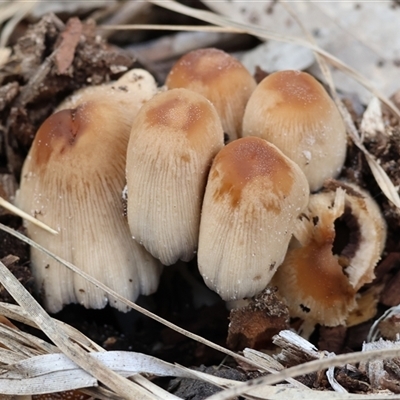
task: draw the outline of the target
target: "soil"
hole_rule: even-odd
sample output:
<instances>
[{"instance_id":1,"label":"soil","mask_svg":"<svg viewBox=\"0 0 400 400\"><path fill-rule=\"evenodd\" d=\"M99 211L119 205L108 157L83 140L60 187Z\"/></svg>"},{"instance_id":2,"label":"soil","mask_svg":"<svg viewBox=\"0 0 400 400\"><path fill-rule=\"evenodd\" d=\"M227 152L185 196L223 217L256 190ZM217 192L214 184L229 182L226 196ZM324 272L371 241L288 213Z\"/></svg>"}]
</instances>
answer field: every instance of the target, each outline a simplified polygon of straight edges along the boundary
<instances>
[{"instance_id":1,"label":"soil","mask_svg":"<svg viewBox=\"0 0 400 400\"><path fill-rule=\"evenodd\" d=\"M15 44L12 58L0 71L0 173L10 174L18 180L22 164L37 129L58 103L74 90L89 84L97 84L117 78L128 68L140 66L131 53L97 38L94 22L82 22L77 18L71 18L65 23L53 15L47 15L23 34ZM257 317L263 327L261 333L242 333L243 315L230 315L223 301L205 287L197 269L196 261L192 261L185 266L185 274L181 274L182 265L165 268L158 291L154 295L138 299L139 304L171 322L218 344L240 350L247 346L261 349L272 345L271 338L276 331L286 327L297 327L299 320L289 321L287 311L282 303L274 297L274 310L266 306L274 295L273 287L262 307L255 301L249 308ZM108 307L103 310L89 310L77 305L70 305L54 316L68 323L108 350L126 350L146 353L164 360L209 371L223 362L234 369L222 368L221 373L240 380L253 376L254 372L225 359L224 355L181 335L134 311L124 315ZM374 318L353 327L318 327L309 340L320 349L337 353L359 350L373 322L389 307L400 303L400 295L396 289L400 276L400 214L381 192L361 151L349 141L347 159L341 177L366 188L380 205L388 226L388 240L382 259L376 270L377 279L368 286L381 285L378 312ZM364 142L368 150L379 159L395 186L400 186L400 158L400 128L393 116L386 112L386 118L391 121L390 136L369 138ZM29 247L0 230L0 259L12 254L19 259L9 267L30 293L34 293L34 282L29 269ZM214 389L201 383L175 379L170 381L159 380L159 384L181 397L199 400L211 394ZM363 374L342 368L337 373L337 380L352 392L368 391ZM24 230L20 219L6 212L0 215L0 222L20 231ZM203 286L210 301L199 305L193 281ZM327 386L317 375L304 377L302 381L309 386L322 388ZM353 111L351 98L346 98L345 102L356 124L360 124L360 115ZM5 290L0 287L0 301L15 302ZM384 329L391 333L399 321L395 318ZM258 70L257 76L264 77L269 72ZM227 344L229 321L233 324ZM6 193L10 199L14 193Z\"/></svg>"}]
</instances>

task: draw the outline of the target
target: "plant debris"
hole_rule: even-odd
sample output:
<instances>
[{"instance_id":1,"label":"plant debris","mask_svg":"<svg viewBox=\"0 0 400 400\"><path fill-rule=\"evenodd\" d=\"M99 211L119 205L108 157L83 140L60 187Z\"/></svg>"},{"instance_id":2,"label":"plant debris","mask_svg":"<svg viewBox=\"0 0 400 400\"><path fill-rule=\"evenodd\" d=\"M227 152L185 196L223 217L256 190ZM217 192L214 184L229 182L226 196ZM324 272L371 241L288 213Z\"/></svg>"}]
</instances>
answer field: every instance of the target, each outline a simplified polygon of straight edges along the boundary
<instances>
[{"instance_id":1,"label":"plant debris","mask_svg":"<svg viewBox=\"0 0 400 400\"><path fill-rule=\"evenodd\" d=\"M240 350L246 347L257 349L267 349L271 347L272 341L272 337L280 331L289 328L289 312L287 307L277 295L277 291L276 287L268 287L252 299L248 305L240 308L233 308L230 313L230 321L227 339L227 344L229 348Z\"/></svg>"},{"instance_id":2,"label":"plant debris","mask_svg":"<svg viewBox=\"0 0 400 400\"><path fill-rule=\"evenodd\" d=\"M53 14L47 14L36 24L31 26L23 36L19 39L14 47L14 53L0 71L0 84L3 85L0 91L0 105L3 112L0 122L6 146L9 170L19 176L23 160L37 130L45 118L51 114L59 102L73 91L88 85L97 85L115 78L133 66L135 60L129 53L119 48L111 46L96 33L96 24L92 21L82 22L78 19L73 17L65 24Z\"/></svg>"}]
</instances>

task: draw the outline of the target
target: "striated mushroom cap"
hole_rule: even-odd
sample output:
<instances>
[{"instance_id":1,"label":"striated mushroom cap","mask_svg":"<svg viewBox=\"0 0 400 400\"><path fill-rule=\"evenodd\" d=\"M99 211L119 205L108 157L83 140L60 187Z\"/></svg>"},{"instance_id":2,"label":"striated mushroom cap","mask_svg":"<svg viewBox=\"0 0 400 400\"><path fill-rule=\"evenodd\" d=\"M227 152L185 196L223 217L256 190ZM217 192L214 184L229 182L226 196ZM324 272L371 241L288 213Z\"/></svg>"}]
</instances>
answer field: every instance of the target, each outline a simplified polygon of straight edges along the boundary
<instances>
[{"instance_id":1,"label":"striated mushroom cap","mask_svg":"<svg viewBox=\"0 0 400 400\"><path fill-rule=\"evenodd\" d=\"M295 226L295 220L307 205L309 194L308 183L300 168L273 145L262 139L255 137L247 137L231 142L219 152L214 161L210 172L203 204L200 229L198 256L199 269L207 285L225 300L233 300L253 296L265 288L285 256L290 239Z\"/></svg>"},{"instance_id":2,"label":"striated mushroom cap","mask_svg":"<svg viewBox=\"0 0 400 400\"><path fill-rule=\"evenodd\" d=\"M181 57L172 68L166 80L166 85L168 89L179 88L186 88L201 94L213 103L221 119L223 128L231 140L241 137L241 129L243 116L247 101L256 86L255 80L246 68L236 59L224 51L213 48L206 48L192 51Z\"/></svg>"},{"instance_id":3,"label":"striated mushroom cap","mask_svg":"<svg viewBox=\"0 0 400 400\"><path fill-rule=\"evenodd\" d=\"M368 193L352 184L333 181L328 185L329 190L311 196L307 211L301 216L285 260L272 280L287 302L292 316L296 316L308 321L328 326L344 324L349 314L356 306L356 294L363 285L372 281L374 277L374 268L379 260L384 247L386 236L386 225L377 205Z\"/></svg>"},{"instance_id":4,"label":"striated mushroom cap","mask_svg":"<svg viewBox=\"0 0 400 400\"><path fill-rule=\"evenodd\" d=\"M71 262L125 297L133 301L141 294L150 294L156 290L161 269L158 262L131 238L127 222L123 215L123 210L120 196L124 186L126 150L132 118L118 102L110 103L107 97L79 104L76 109L65 109L50 116L42 125L37 133L23 168L20 189L17 195L17 205L50 226L58 227L59 235L52 235L28 223L27 230L30 237L57 255ZM58 312L65 304L77 302L91 308L102 308L108 303L122 311L127 311L127 307L111 298L105 293L38 250L31 249L32 268L38 290L42 291L46 308L51 312Z\"/></svg>"},{"instance_id":5,"label":"striated mushroom cap","mask_svg":"<svg viewBox=\"0 0 400 400\"><path fill-rule=\"evenodd\" d=\"M315 191L321 188L326 179L336 177L339 173L344 163L346 152L346 132L344 123L335 104L323 87L315 78L304 72L288 70L274 73L268 76L261 81L249 99L243 119L243 136L258 136L274 144L287 156L298 164L308 179L311 191Z\"/></svg>"},{"instance_id":6,"label":"striated mushroom cap","mask_svg":"<svg viewBox=\"0 0 400 400\"><path fill-rule=\"evenodd\" d=\"M223 130L214 106L204 97L187 89L173 89L154 96L140 111L132 128L128 147L126 172L128 193L127 214L132 236L165 265L170 265L179 260L188 261L193 258L197 249L201 205L204 193L208 171L215 155L223 147Z\"/></svg>"}]
</instances>

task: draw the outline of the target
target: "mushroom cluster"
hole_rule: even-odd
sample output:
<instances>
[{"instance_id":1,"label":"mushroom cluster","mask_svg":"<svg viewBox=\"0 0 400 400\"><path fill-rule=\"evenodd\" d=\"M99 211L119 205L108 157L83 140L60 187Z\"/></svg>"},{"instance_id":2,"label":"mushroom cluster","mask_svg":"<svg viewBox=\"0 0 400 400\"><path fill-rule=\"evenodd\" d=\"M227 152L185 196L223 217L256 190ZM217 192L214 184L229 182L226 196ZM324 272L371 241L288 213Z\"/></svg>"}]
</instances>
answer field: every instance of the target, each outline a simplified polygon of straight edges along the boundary
<instances>
[{"instance_id":1,"label":"mushroom cluster","mask_svg":"<svg viewBox=\"0 0 400 400\"><path fill-rule=\"evenodd\" d=\"M158 90L152 77L145 72L130 72L115 83L81 91L65 101L38 131L23 169L18 205L49 225L58 227L59 234L56 238L27 223L28 234L54 252L72 262L133 301L140 294L148 294L156 289L162 266L190 260L198 253L198 266L206 284L225 300L237 300L257 295L272 281L287 300L292 315L329 325L343 323L347 317L338 311L355 309L357 290L374 278L373 270L380 257L385 241L385 225L375 201L364 191L350 184L333 181L327 186L325 181L339 176L346 154L346 136L344 124L333 101L323 87L311 75L297 71L282 71L271 74L257 85L250 73L235 59L226 53L215 49L201 49L184 55L172 69L162 90ZM47 308L54 312L70 302L78 302L88 307L101 308L107 303L125 311L124 306L113 302L103 293L32 249L32 264L38 287L45 295ZM127 189L127 218L124 219L120 195L126 179ZM230 139L224 147L224 132Z\"/></svg>"}]
</instances>

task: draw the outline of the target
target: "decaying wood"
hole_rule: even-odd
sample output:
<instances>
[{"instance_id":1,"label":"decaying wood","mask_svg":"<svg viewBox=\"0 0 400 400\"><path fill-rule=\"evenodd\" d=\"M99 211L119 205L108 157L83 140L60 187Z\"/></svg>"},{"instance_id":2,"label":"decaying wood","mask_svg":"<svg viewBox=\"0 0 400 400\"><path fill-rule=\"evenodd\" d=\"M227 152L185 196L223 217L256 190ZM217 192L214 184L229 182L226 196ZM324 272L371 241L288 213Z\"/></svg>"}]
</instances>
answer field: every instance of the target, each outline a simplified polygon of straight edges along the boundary
<instances>
[{"instance_id":1,"label":"decaying wood","mask_svg":"<svg viewBox=\"0 0 400 400\"><path fill-rule=\"evenodd\" d=\"M289 311L286 305L279 298L276 294L277 289L273 287L268 287L263 291L252 299L248 305L240 308L235 308L231 310L227 341L228 347L239 350L248 347L256 349L264 349L272 346L272 337L280 331L289 328Z\"/></svg>"}]
</instances>

